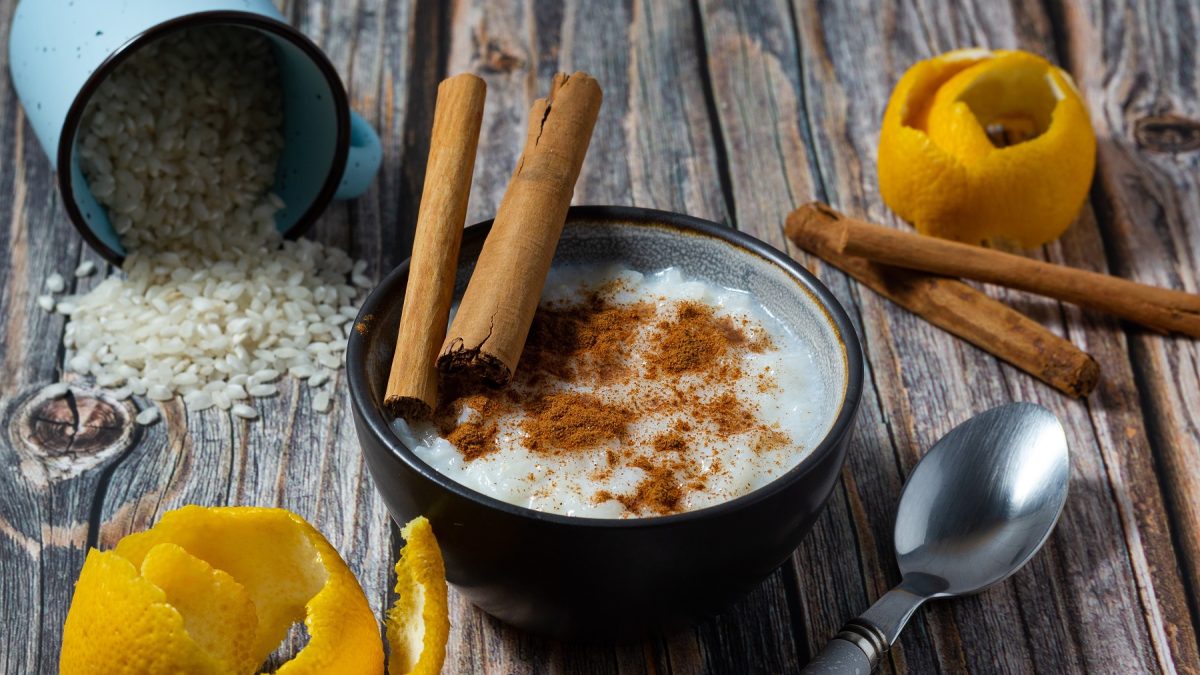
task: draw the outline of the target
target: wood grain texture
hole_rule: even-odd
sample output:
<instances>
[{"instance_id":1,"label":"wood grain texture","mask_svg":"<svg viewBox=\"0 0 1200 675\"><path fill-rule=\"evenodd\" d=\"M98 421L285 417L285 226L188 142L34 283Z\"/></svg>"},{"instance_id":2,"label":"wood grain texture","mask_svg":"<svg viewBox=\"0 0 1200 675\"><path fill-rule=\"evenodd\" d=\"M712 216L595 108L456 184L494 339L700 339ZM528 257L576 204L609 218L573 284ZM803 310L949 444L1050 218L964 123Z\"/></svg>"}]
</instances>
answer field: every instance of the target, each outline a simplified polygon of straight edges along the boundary
<instances>
[{"instance_id":1,"label":"wood grain texture","mask_svg":"<svg viewBox=\"0 0 1200 675\"><path fill-rule=\"evenodd\" d=\"M1035 2L906 3L702 0L455 0L288 0L283 11L326 50L345 79L354 107L379 128L386 155L377 184L360 200L332 205L310 236L348 249L381 275L407 257L423 179L436 83L451 72L476 72L489 86L468 223L492 217L520 152L526 112L556 71L586 70L600 81L606 97L573 202L626 204L674 210L734 225L805 260L845 304L865 342L869 383L846 469L828 508L789 564L731 609L689 631L636 644L574 646L520 633L479 612L451 590L452 631L446 673L791 673L838 628L898 580L891 549L892 516L904 477L936 438L972 413L1009 400L1039 401L1065 421L1073 460L1072 493L1062 522L1043 553L1007 583L975 598L932 604L917 615L885 666L887 672L1200 672L1196 628L1200 557L1200 509L1193 498L1200 475L1200 352L1191 340L1153 336L1106 318L1013 291L984 287L1097 357L1104 371L1097 393L1078 403L916 319L788 245L781 232L786 213L814 197L876 222L899 225L878 199L874 167L878 123L890 88L911 62L957 46L1021 47L1067 63L1086 95L1101 142L1094 202L1063 239L1035 254L1045 260L1196 292L1200 241L1194 227L1200 215L1196 46L1196 4ZM377 612L390 603L390 571L399 539L361 461L340 377L330 415L313 414L309 388L286 381L278 396L258 403L263 420L249 424L214 410L190 414L176 402L164 406L164 423L130 430L124 421L147 402L112 403L80 381L70 398L47 407L37 393L62 376L62 318L35 305L44 277L90 259L104 269L67 222L48 163L24 119L3 67L0 82L0 206L9 216L0 233L0 506L0 671L55 672L63 618L88 545L106 547L184 503L282 505L310 519L348 560ZM6 35L16 0L0 0L0 35ZM303 641L298 631L274 659L286 659ZM86 290L102 276L71 281Z\"/></svg>"},{"instance_id":2,"label":"wood grain texture","mask_svg":"<svg viewBox=\"0 0 1200 675\"><path fill-rule=\"evenodd\" d=\"M1089 106L1098 136L1098 184L1092 194L1101 228L1105 235L1107 257L1116 272L1137 281L1197 292L1200 255L1200 155L1194 142L1200 129L1200 7L1195 3L1090 3L1066 2L1052 4L1065 33L1062 49ZM1171 535L1184 571L1184 587L1160 599L1167 612L1166 636L1173 654L1190 654L1189 672L1200 672L1194 640L1200 576L1200 507L1195 496L1200 485L1200 350L1196 341L1130 330L1129 351L1147 425L1130 432L1146 436L1166 502L1156 525ZM1193 614L1190 624L1175 608L1187 603ZM1146 521L1154 517L1139 503Z\"/></svg>"}]
</instances>

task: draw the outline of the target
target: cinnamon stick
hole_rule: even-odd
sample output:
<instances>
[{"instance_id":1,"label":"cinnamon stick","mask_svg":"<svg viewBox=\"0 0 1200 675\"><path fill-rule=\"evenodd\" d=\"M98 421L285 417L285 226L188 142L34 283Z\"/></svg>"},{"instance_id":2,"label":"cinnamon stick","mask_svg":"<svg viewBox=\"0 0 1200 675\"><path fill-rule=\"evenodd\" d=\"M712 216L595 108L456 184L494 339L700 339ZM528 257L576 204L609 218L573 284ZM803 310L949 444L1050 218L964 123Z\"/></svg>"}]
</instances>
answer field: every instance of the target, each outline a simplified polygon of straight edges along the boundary
<instances>
[{"instance_id":1,"label":"cinnamon stick","mask_svg":"<svg viewBox=\"0 0 1200 675\"><path fill-rule=\"evenodd\" d=\"M876 292L933 324L979 347L1070 396L1083 398L1094 389L1099 377L1099 365L1090 355L1014 309L957 280L880 264L838 252L838 223L846 217L824 204L810 203L792 212L787 219L786 234L796 245L844 271Z\"/></svg>"},{"instance_id":2,"label":"cinnamon stick","mask_svg":"<svg viewBox=\"0 0 1200 675\"><path fill-rule=\"evenodd\" d=\"M459 373L498 385L509 382L525 343L561 231L602 100L601 88L587 73L578 72L570 76L561 73L555 76L549 95L532 106L526 143L437 361L438 368L448 373Z\"/></svg>"},{"instance_id":3,"label":"cinnamon stick","mask_svg":"<svg viewBox=\"0 0 1200 675\"><path fill-rule=\"evenodd\" d=\"M398 336L385 396L385 405L393 414L411 419L428 416L437 404L437 375L435 361L446 330L486 94L486 83L476 76L464 73L440 82L438 88L430 146Z\"/></svg>"},{"instance_id":4,"label":"cinnamon stick","mask_svg":"<svg viewBox=\"0 0 1200 675\"><path fill-rule=\"evenodd\" d=\"M1018 255L898 230L848 217L844 217L831 224L833 247L839 253L866 258L880 263L942 275L967 278L1035 293L1115 315L1162 332L1177 332L1200 338L1200 295L1142 284L1108 275L1035 260Z\"/></svg>"}]
</instances>

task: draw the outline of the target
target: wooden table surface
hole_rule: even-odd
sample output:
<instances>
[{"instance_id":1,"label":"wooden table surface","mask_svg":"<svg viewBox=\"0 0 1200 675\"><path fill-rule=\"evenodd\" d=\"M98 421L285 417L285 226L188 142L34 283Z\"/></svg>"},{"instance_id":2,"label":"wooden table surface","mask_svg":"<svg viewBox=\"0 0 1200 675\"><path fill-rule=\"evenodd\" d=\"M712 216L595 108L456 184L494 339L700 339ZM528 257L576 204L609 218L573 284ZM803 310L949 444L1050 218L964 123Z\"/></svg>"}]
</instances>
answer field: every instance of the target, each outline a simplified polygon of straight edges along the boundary
<instances>
[{"instance_id":1,"label":"wooden table surface","mask_svg":"<svg viewBox=\"0 0 1200 675\"><path fill-rule=\"evenodd\" d=\"M890 88L912 62L958 47L1024 48L1067 66L1084 92L1099 139L1098 169L1087 208L1064 238L1034 253L1038 258L1196 292L1200 259L1200 69L1197 54L1200 8L1195 1L978 1L953 8L942 2L665 1L291 0L285 13L327 51L348 85L353 105L379 128L386 152L381 176L365 197L331 207L310 235L348 249L379 275L407 257L424 168L435 86L449 72L472 71L487 79L489 94L468 221L492 215L519 153L528 108L558 70L587 70L602 82L606 98L574 202L628 204L683 212L735 226L797 255L827 283L848 309L862 337L868 363L868 384L847 464L827 509L791 560L730 610L686 632L638 644L585 646L558 643L511 630L454 595L447 672L793 673L834 631L897 581L891 538L893 510L904 478L930 443L973 413L1012 400L1036 401L1056 412L1067 428L1073 463L1071 494L1063 518L1043 552L1011 580L977 597L931 604L915 617L884 667L888 672L1200 673L1197 638L1200 543L1200 345L1191 339L1155 335L1071 306L1001 289L989 289L1096 356L1104 373L1099 389L1085 401L1069 400L1024 374L908 314L784 242L781 223L790 210L814 197L873 220L898 224L878 195L874 158L879 123ZM285 381L281 396L256 402L264 419L249 424L217 410L189 414L178 400L164 405L165 423L133 429L135 408L113 403L63 369L62 320L34 304L46 276L98 258L68 223L49 164L6 80L0 88L0 264L0 609L0 664L6 673L55 672L64 616L86 551L151 525L165 511L188 503L278 505L297 511L319 527L352 565L377 612L391 602L389 572L399 540L360 458L341 377L330 414L314 414L308 387ZM55 404L37 394L60 378L76 384L76 395ZM7 35L15 0L0 0L0 35ZM103 276L69 281L84 291Z\"/></svg>"}]
</instances>

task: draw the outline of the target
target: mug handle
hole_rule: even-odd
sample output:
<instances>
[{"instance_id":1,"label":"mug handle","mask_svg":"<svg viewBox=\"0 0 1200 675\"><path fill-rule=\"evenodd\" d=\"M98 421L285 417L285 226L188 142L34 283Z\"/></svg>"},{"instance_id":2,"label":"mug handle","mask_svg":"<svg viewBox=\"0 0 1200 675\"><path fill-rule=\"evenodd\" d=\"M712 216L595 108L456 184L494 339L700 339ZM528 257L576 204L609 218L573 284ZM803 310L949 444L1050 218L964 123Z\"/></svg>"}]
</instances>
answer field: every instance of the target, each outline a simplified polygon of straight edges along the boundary
<instances>
[{"instance_id":1,"label":"mug handle","mask_svg":"<svg viewBox=\"0 0 1200 675\"><path fill-rule=\"evenodd\" d=\"M370 186L381 164L382 158L382 146L378 135L369 123L356 112L350 111L350 141L346 164L341 181L333 198L340 200L351 199L361 196Z\"/></svg>"}]
</instances>

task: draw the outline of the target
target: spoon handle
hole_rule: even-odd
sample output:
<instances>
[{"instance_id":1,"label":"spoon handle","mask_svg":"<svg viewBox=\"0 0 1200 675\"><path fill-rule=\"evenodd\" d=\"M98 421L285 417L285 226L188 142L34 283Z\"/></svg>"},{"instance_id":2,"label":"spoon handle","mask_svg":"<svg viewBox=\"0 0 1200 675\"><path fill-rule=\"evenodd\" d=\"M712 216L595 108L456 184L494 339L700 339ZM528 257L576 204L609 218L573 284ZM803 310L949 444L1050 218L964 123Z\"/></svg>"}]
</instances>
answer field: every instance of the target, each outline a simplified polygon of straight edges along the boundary
<instances>
[{"instance_id":1,"label":"spoon handle","mask_svg":"<svg viewBox=\"0 0 1200 675\"><path fill-rule=\"evenodd\" d=\"M883 595L862 615L848 622L842 629L808 665L802 672L811 675L869 675L897 639L904 626L915 611L929 596L921 591L922 575L911 575L903 580L900 585Z\"/></svg>"},{"instance_id":2,"label":"spoon handle","mask_svg":"<svg viewBox=\"0 0 1200 675\"><path fill-rule=\"evenodd\" d=\"M800 673L810 675L870 675L890 646L881 631L872 625L860 619L854 619L847 623L843 628Z\"/></svg>"}]
</instances>

